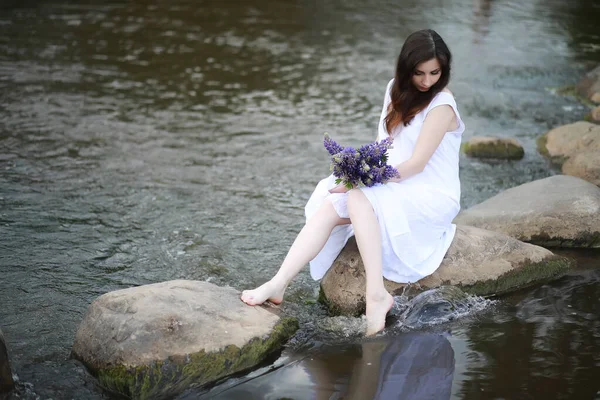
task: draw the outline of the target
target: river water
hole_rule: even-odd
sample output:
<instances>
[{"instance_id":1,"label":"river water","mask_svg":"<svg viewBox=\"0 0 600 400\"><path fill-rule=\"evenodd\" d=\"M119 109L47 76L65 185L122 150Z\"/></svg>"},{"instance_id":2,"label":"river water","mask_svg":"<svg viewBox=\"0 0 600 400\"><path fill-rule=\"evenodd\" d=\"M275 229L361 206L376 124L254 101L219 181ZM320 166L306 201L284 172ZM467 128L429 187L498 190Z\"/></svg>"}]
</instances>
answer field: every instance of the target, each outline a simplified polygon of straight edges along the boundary
<instances>
[{"instance_id":1,"label":"river water","mask_svg":"<svg viewBox=\"0 0 600 400\"><path fill-rule=\"evenodd\" d=\"M585 71L600 61L599 0L330 0L253 0L243 1L173 0L101 1L3 0L0 8L0 320L20 384L15 398L90 399L109 398L80 364L68 358L74 334L90 301L107 291L173 279L198 279L245 290L262 282L274 272L303 222L303 207L316 182L328 174L327 155L320 142L325 130L342 143L357 145L374 139L383 95L403 39L414 30L431 26L446 40L454 55L452 86L467 127L465 139L477 134L518 138L527 153L522 161L489 163L461 157L462 203L464 209L512 186L558 173L535 150L535 139L550 128L581 119L590 109L571 97L556 95L555 88L576 83ZM370 344L356 341L338 345L315 339L312 327L325 312L315 303L318 287L305 270L289 290L288 309L300 316L302 327L278 365L222 383L211 389L181 395L229 398L342 398L350 386L386 377L364 370L361 360L376 359L394 366L417 359L449 376L452 397L463 399L600 399L600 253L579 251L580 267L563 279L509 296L484 312L438 328L396 334ZM441 351L418 351L393 360L408 344ZM371 385L354 392L371 393Z\"/></svg>"}]
</instances>

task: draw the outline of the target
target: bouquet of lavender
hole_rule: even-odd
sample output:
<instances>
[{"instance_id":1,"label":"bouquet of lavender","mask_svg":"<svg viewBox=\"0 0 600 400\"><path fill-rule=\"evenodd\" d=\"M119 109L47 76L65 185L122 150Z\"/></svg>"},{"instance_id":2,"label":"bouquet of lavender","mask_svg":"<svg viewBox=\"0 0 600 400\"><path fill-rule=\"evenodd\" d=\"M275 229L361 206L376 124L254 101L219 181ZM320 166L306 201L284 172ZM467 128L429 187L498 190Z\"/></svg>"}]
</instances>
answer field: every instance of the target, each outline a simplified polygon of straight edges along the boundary
<instances>
[{"instance_id":1,"label":"bouquet of lavender","mask_svg":"<svg viewBox=\"0 0 600 400\"><path fill-rule=\"evenodd\" d=\"M392 138L387 138L379 142L373 142L362 146L357 150L351 147L344 147L338 144L325 133L324 138L324 146L332 156L331 161L331 168L336 179L336 184L343 183L346 187L350 189L357 186L365 186L369 187L374 185L387 182L391 178L399 176L398 172L394 167L387 165L387 150L392 146Z\"/></svg>"}]
</instances>

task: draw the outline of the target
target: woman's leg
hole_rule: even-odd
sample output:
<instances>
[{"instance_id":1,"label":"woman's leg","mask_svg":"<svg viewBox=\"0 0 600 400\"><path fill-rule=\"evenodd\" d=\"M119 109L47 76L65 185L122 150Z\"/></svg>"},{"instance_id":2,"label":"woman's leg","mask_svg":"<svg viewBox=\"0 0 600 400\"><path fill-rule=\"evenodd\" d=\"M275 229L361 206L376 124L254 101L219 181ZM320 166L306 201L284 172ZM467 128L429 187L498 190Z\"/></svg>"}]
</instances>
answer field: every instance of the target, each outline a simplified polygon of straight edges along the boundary
<instances>
[{"instance_id":1,"label":"woman's leg","mask_svg":"<svg viewBox=\"0 0 600 400\"><path fill-rule=\"evenodd\" d=\"M387 291L384 286L382 272L382 249L380 227L371 204L360 188L349 191L348 208L360 254L365 268L366 282L366 301L367 335L372 335L384 329L386 315L393 305L393 298Z\"/></svg>"},{"instance_id":2,"label":"woman's leg","mask_svg":"<svg viewBox=\"0 0 600 400\"><path fill-rule=\"evenodd\" d=\"M327 241L334 227L338 225L350 224L350 220L339 217L331 202L326 200L316 213L309 219L296 238L276 275L269 281L254 290L247 290L242 293L241 300L250 305L256 305L261 304L267 300L277 304L281 303L285 290L291 281L309 261L316 257Z\"/></svg>"}]
</instances>

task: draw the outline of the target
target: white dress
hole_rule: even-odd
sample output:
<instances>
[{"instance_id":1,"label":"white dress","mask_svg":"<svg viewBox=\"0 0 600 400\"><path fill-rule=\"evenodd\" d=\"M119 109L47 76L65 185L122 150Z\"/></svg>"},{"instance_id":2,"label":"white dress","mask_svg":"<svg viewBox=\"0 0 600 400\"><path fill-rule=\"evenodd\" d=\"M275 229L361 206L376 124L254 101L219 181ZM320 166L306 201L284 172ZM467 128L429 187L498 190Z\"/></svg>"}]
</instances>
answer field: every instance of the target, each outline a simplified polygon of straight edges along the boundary
<instances>
[{"instance_id":1,"label":"white dress","mask_svg":"<svg viewBox=\"0 0 600 400\"><path fill-rule=\"evenodd\" d=\"M459 153L462 134L466 128L459 114L455 100L449 92L439 92L427 107L415 116L409 125L405 127L401 124L393 132L393 148L388 150L388 165L396 165L410 158L425 118L429 111L440 105L450 105L454 111L459 128L446 134L422 172L397 183L392 182L371 187L360 187L372 205L380 225L382 244L383 276L389 280L401 283L415 282L431 274L438 268L454 237L456 228L452 223L460 208ZM351 225L343 225L335 227L324 247L310 263L311 276L316 280L321 279L329 269L349 238L355 234ZM343 218L348 218L347 193L331 194L327 191L335 186L335 177L331 175L319 182L305 207L305 213L307 220L317 211L324 201L331 201L338 215ZM383 140L388 136L384 121L389 103L392 80L387 87L378 130L378 140Z\"/></svg>"}]
</instances>

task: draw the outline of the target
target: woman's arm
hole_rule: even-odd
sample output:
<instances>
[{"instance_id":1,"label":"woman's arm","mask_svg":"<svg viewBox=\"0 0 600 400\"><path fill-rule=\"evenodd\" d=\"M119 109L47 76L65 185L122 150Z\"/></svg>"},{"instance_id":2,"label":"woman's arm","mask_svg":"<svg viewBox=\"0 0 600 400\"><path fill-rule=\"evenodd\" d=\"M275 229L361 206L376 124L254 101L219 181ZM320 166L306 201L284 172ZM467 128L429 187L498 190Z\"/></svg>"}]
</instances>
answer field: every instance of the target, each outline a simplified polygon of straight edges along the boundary
<instances>
[{"instance_id":1,"label":"woman's arm","mask_svg":"<svg viewBox=\"0 0 600 400\"><path fill-rule=\"evenodd\" d=\"M441 105L432 109L427 115L420 132L412 155L409 159L395 166L401 176L390 181L397 182L415 175L423 171L426 165L448 131L452 131L456 124L455 114L451 106L447 105Z\"/></svg>"}]
</instances>

